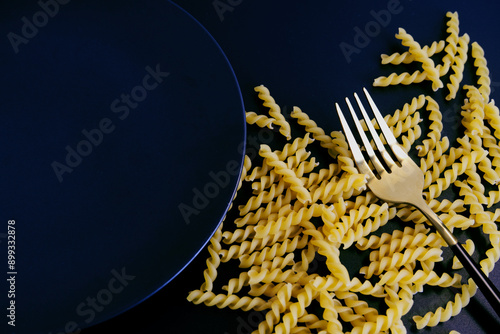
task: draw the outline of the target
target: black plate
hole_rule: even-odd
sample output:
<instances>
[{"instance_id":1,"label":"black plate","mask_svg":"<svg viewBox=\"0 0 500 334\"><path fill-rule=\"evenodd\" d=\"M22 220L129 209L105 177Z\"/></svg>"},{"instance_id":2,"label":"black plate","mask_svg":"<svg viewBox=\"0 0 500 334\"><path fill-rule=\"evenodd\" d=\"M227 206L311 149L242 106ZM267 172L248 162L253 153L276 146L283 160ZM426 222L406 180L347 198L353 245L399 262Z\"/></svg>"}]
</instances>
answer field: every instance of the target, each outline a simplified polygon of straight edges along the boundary
<instances>
[{"instance_id":1,"label":"black plate","mask_svg":"<svg viewBox=\"0 0 500 334\"><path fill-rule=\"evenodd\" d=\"M14 219L16 242L15 267L8 269L2 264L2 271L15 278L15 296L6 297L9 287L2 278L2 314L13 300L16 304L16 328L9 327L3 313L2 326L19 333L71 331L101 322L137 304L162 287L181 271L206 243L224 215L233 196L241 167L245 137L245 125L241 95L232 68L218 45L201 25L176 5L166 1L145 2L129 0L125 1L18 1L0 5L0 33L3 37L0 46L1 87L0 94L0 208L2 237L6 237L7 222ZM2 259L7 257L6 240L2 238Z\"/></svg>"}]
</instances>

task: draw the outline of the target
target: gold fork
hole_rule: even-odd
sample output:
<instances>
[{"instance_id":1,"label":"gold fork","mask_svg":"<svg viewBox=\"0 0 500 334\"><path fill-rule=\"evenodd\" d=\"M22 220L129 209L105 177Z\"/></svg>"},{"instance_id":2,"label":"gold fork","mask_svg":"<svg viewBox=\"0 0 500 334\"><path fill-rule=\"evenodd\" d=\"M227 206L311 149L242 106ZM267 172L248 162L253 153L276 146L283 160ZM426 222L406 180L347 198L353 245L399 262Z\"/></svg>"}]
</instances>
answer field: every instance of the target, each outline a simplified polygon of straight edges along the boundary
<instances>
[{"instance_id":1,"label":"gold fork","mask_svg":"<svg viewBox=\"0 0 500 334\"><path fill-rule=\"evenodd\" d=\"M361 100L355 92L354 96L377 149L378 155L373 149L356 115L357 114L347 97L346 102L351 114L367 155L373 166L373 170L368 164L342 112L338 103L335 104L345 134L355 162L360 172L367 175L367 184L370 190L380 199L391 203L412 205L423 213L450 247L476 284L480 289L497 314L500 316L500 293L491 281L464 249L457 239L427 204L422 195L424 180L424 173L399 145L367 90L363 88L365 94L379 127L392 154L388 151L371 122Z\"/></svg>"}]
</instances>

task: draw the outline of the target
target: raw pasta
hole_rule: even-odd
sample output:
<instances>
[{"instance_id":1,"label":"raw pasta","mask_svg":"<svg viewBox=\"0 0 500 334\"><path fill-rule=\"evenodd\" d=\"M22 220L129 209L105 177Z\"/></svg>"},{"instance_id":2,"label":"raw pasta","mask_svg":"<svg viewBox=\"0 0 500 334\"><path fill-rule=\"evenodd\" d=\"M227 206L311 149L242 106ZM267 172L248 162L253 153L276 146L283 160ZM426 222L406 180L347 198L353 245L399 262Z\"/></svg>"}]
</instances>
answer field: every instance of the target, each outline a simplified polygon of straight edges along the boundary
<instances>
[{"instance_id":1,"label":"raw pasta","mask_svg":"<svg viewBox=\"0 0 500 334\"><path fill-rule=\"evenodd\" d=\"M258 158L245 157L236 203L207 246L209 256L200 289L190 292L187 299L193 303L265 313L265 318L252 333L406 333L405 324L419 294L429 287L440 289L452 287L460 291L443 305L414 313L412 318L417 328L432 327L457 315L476 293L476 285L471 281L466 282L461 274L461 264L453 257L444 273L435 270L436 264L446 266L445 255L446 243L429 226L424 216L411 207L389 205L378 200L366 187L366 177L357 171L343 133L336 131L328 134L298 107L294 107L289 122L264 85L255 88L269 115L247 112L247 123L264 131L273 131L274 124L287 142L279 148L275 142L261 144ZM500 112L491 98L489 72L483 50L477 42L471 43L471 56L478 80L466 85L462 84L464 67L470 63L467 58L470 40L467 34L459 36L458 13L447 13L447 39L422 47L402 28L397 36L409 50L381 58L384 64L421 62L423 71L377 78L373 85L414 84L430 79L436 95L443 88L442 77L449 75L446 99L455 99L462 88L467 97L459 111L464 131L454 144L441 134L446 126L438 103L431 95L419 95L384 119L405 150L420 157L419 165L425 176L423 197L451 230L479 229L489 240L485 255L474 254L476 243L471 237L465 237L465 250L479 257L482 270L489 274L500 257L500 232L497 227L500 217L500 168ZM228 262L235 262L240 269L224 284L217 283L218 274ZM359 265L343 261L349 252L362 259ZM445 52L439 65L430 61L430 56ZM456 189L454 199L443 198L443 194L452 189ZM420 126L424 117L430 123L425 129Z\"/></svg>"},{"instance_id":2,"label":"raw pasta","mask_svg":"<svg viewBox=\"0 0 500 334\"><path fill-rule=\"evenodd\" d=\"M467 59L467 52L469 40L469 36L466 34L459 36L459 26L458 13L447 12L447 31L448 35L445 41L434 42L429 46L420 47L420 44L414 40L412 36L401 28L396 36L409 50L401 54L397 53L388 56L382 54L382 64L398 64L403 63L408 64L416 61L422 63L422 67L423 71L416 71L412 73L404 72L399 74L393 73L386 77L384 76L379 77L374 80L374 86L385 86L402 84L407 85L418 83L428 80L432 81L432 89L435 91L444 86L443 85L441 78L447 74L452 67L454 74L450 78L451 83L447 85L449 91L448 100L454 99L463 76L463 66ZM435 65L431 57L443 51L446 52L442 59L442 63ZM477 50L476 55L481 58L481 51ZM478 60L478 67L482 60ZM481 67L481 72L485 69Z\"/></svg>"},{"instance_id":3,"label":"raw pasta","mask_svg":"<svg viewBox=\"0 0 500 334\"><path fill-rule=\"evenodd\" d=\"M415 41L411 35L406 32L403 28L400 28L398 34L396 34L396 38L401 39L402 44L408 47L410 53L414 56L415 60L422 63L422 67L425 74L428 79L432 81L432 89L435 91L442 87L444 85L440 79L440 74L439 69L436 68L434 62L421 47L419 43Z\"/></svg>"},{"instance_id":4,"label":"raw pasta","mask_svg":"<svg viewBox=\"0 0 500 334\"><path fill-rule=\"evenodd\" d=\"M394 53L390 55L381 54L382 64L389 64L398 65L402 63L408 64L414 61L415 59L413 55L407 51L403 53ZM441 52L444 48L447 43L443 40L438 42L434 42L429 46L426 45L421 48L426 53L428 57L432 57L435 54Z\"/></svg>"}]
</instances>

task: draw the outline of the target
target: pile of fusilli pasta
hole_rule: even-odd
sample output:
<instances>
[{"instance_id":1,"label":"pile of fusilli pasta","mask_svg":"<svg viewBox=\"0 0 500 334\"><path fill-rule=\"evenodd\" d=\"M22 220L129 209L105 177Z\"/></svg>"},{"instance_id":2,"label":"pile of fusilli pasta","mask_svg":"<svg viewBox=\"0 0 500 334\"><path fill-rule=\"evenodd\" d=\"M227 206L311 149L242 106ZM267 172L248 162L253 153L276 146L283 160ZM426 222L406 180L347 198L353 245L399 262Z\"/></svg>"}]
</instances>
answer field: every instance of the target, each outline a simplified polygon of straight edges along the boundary
<instances>
[{"instance_id":1,"label":"pile of fusilli pasta","mask_svg":"<svg viewBox=\"0 0 500 334\"><path fill-rule=\"evenodd\" d=\"M251 189L251 196L237 199L243 204L233 206L229 212L239 217L221 225L208 246L209 256L201 288L190 293L187 300L197 304L265 312L265 318L253 333L385 333L407 333L402 318L413 306L414 296L428 286L447 288L454 287L458 292L444 305L414 318L417 328L436 325L459 313L476 291L475 283L461 278L459 261L453 258L453 267L444 272L435 266L443 261L446 244L430 227L421 213L409 207L393 207L378 200L366 187L365 176L358 174L343 134L334 130L329 136L297 106L290 114L295 124L289 123L265 86L255 88L270 116L247 112L247 123L271 130L276 126L287 142L279 149L261 144L258 158L245 157L238 195L245 187ZM384 119L407 152L416 148L425 177L424 197L450 230L478 229L489 239L486 253L478 255L482 269L487 273L491 272L500 255L500 235L496 223L500 222L500 209L495 209L500 199L500 118L498 109L490 98L490 78L483 50L476 42L471 44L471 56L478 79L474 84L462 85L463 71L466 62L470 39L466 34L459 36L457 13L448 13L448 38L422 47L402 28L396 36L408 50L404 53L382 56L382 63L422 63L421 71L376 78L374 86L417 83L429 80L435 92L446 89L448 99L454 99L460 88L465 89L467 97L461 111L463 134L452 148L447 137L442 136L443 122L438 103L430 96L419 95ZM220 265L235 261L241 271L219 288L215 284ZM366 255L367 261L355 270L343 261L343 253L350 250ZM328 158L326 163L311 153L313 146L323 150ZM403 223L381 234L385 224L398 220ZM452 188L457 191L454 199L445 199L443 193ZM468 252L474 253L475 245L471 238L464 245ZM429 120L428 130L419 127L423 116ZM292 135L294 125L304 129L300 136ZM434 60L439 53L445 53L438 65ZM449 79L445 89L442 80L446 75ZM372 307L374 299L382 306ZM326 270L314 270L322 264Z\"/></svg>"}]
</instances>

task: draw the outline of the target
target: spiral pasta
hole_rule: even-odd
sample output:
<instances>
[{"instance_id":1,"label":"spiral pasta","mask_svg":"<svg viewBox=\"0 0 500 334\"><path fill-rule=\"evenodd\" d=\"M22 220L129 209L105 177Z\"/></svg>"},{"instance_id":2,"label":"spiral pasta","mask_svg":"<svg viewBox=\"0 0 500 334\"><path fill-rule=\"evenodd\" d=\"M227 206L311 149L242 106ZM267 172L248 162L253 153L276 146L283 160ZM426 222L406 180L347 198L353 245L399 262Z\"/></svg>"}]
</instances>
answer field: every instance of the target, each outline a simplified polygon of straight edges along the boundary
<instances>
[{"instance_id":1,"label":"spiral pasta","mask_svg":"<svg viewBox=\"0 0 500 334\"><path fill-rule=\"evenodd\" d=\"M404 29L400 28L398 34L396 34L396 38L401 39L402 44L408 47L410 53L414 55L415 61L421 62L423 70L427 77L432 83L432 89L435 91L444 86L440 79L440 75L439 71L435 66L434 62L421 47L419 43L415 41L411 35L407 33Z\"/></svg>"},{"instance_id":2,"label":"spiral pasta","mask_svg":"<svg viewBox=\"0 0 500 334\"><path fill-rule=\"evenodd\" d=\"M424 215L412 207L383 204L368 190L366 177L357 170L344 135L336 130L328 134L299 107L294 106L289 123L264 85L254 88L264 106L269 108L269 116L247 111L247 123L263 131L273 131L275 125L288 141L279 147L279 141L261 144L258 157L245 159L236 197L226 217L206 247L208 255L200 289L191 291L186 299L196 304L262 312L266 315L253 333L406 333L406 319L412 319L417 328L431 327L452 319L467 305L477 289L473 281L465 281L460 274L461 264L445 250L447 246L441 237L431 229ZM466 34L459 36L458 14L449 12L447 16L447 38L422 47L402 28L397 36L409 50L382 57L384 63L398 64L416 62L422 63L422 71L392 75L375 79L374 85L413 84L427 80L432 82L433 95L418 95L384 119L405 150L419 157L420 168L424 174L424 198L450 230L461 229L466 235L464 247L471 255L479 243L468 230L475 229L488 238L485 254L475 254L483 271L490 274L500 257L500 232L497 225L500 221L500 112L490 94L490 78L484 51L476 41L471 44L471 57L478 81L464 85L462 73L472 62L466 57L471 38ZM454 143L441 134L447 126L436 96L444 75L449 75L446 99L455 100L461 88L467 97L456 117L460 119L464 130ZM435 308L411 314L420 293L427 289L438 291L452 287L458 292ZM231 276L225 284L216 284L223 276L219 274L228 263L233 263ZM444 53L439 64L431 62L440 53ZM445 267L445 273L434 268Z\"/></svg>"},{"instance_id":3,"label":"spiral pasta","mask_svg":"<svg viewBox=\"0 0 500 334\"><path fill-rule=\"evenodd\" d=\"M383 87L391 85L400 85L398 84L408 85L416 83L420 83L427 79L427 73L418 71L416 71L411 74L406 72L400 74L392 73L387 77L382 76L375 79L373 85L376 86Z\"/></svg>"},{"instance_id":4,"label":"spiral pasta","mask_svg":"<svg viewBox=\"0 0 500 334\"><path fill-rule=\"evenodd\" d=\"M476 73L479 77L478 80L479 88L478 88L483 97L484 100L488 102L487 99L491 91L490 86L491 81L489 77L489 71L487 66L487 62L485 58L483 49L477 42L473 42L471 45L472 48L471 55L474 60L474 66L477 68Z\"/></svg>"},{"instance_id":5,"label":"spiral pasta","mask_svg":"<svg viewBox=\"0 0 500 334\"><path fill-rule=\"evenodd\" d=\"M420 47L419 43L415 41L411 35L401 28L396 36L409 50L403 53L395 53L391 55L382 55L382 64L408 64L414 62L421 62L423 71L418 70L411 73L405 72L398 74L393 72L388 76L382 76L375 79L373 85L385 87L385 86L402 84L407 85L419 83L429 79L432 83L432 89L436 91L444 86L440 78L447 74L451 67L454 71L454 75L450 76L451 83L447 85L449 92L448 99L454 98L463 74L463 64L466 60L468 41L468 34L459 38L459 26L458 13L447 12L446 17L448 18L446 31L448 34L446 40L435 41L429 46ZM445 54L442 59L442 63L435 64L431 57L443 51L444 49Z\"/></svg>"},{"instance_id":6,"label":"spiral pasta","mask_svg":"<svg viewBox=\"0 0 500 334\"><path fill-rule=\"evenodd\" d=\"M471 279L469 284L464 284L462 287L462 292L455 295L455 301L449 301L444 308L440 307L434 312L428 312L424 317L416 316L414 318L418 329L422 329L426 326L432 327L437 325L438 323L447 321L453 316L457 315L461 310L463 308L468 305L470 299L476 292L477 288L474 282Z\"/></svg>"},{"instance_id":7,"label":"spiral pasta","mask_svg":"<svg viewBox=\"0 0 500 334\"><path fill-rule=\"evenodd\" d=\"M311 196L309 192L303 185L301 180L297 176L291 169L287 168L286 164L281 161L276 153L271 151L270 147L266 145L261 145L260 154L265 160L267 164L273 167L276 172L284 177L283 180L287 183L291 185L290 189L296 193L298 198L302 203L306 203L311 202Z\"/></svg>"},{"instance_id":8,"label":"spiral pasta","mask_svg":"<svg viewBox=\"0 0 500 334\"><path fill-rule=\"evenodd\" d=\"M247 123L252 124L256 124L260 127L266 127L270 129L273 129L273 123L275 123L275 120L264 115L259 115L254 112L246 112L246 117Z\"/></svg>"},{"instance_id":9,"label":"spiral pasta","mask_svg":"<svg viewBox=\"0 0 500 334\"><path fill-rule=\"evenodd\" d=\"M413 55L407 51L402 53L394 53L390 55L382 54L381 57L381 64L391 64L395 65L404 64L408 64L412 63L415 59ZM443 40L433 42L430 46L423 46L422 49L426 53L428 57L432 57L435 54L441 52L445 47L447 43Z\"/></svg>"},{"instance_id":10,"label":"spiral pasta","mask_svg":"<svg viewBox=\"0 0 500 334\"><path fill-rule=\"evenodd\" d=\"M329 150L330 153L334 148L333 140L330 136L326 135L323 129L317 126L317 125L314 121L310 119L308 115L301 110L300 108L295 106L291 114L291 117L296 118L299 124L305 126L306 133L311 133L314 139L319 141L321 146Z\"/></svg>"},{"instance_id":11,"label":"spiral pasta","mask_svg":"<svg viewBox=\"0 0 500 334\"><path fill-rule=\"evenodd\" d=\"M281 112L279 105L277 105L274 99L270 94L269 90L265 86L261 85L254 88L256 92L258 92L260 100L263 100L263 105L270 109L269 114L273 119L272 123L280 127L279 131L288 139L291 139L291 131L289 123L286 120Z\"/></svg>"},{"instance_id":12,"label":"spiral pasta","mask_svg":"<svg viewBox=\"0 0 500 334\"><path fill-rule=\"evenodd\" d=\"M447 86L449 90L449 94L446 96L446 100L450 100L455 98L461 83L463 76L464 65L467 60L467 54L469 46L469 36L466 34L459 38L458 43L457 51L458 55L455 57L453 65L451 67L454 72L449 78L450 82Z\"/></svg>"},{"instance_id":13,"label":"spiral pasta","mask_svg":"<svg viewBox=\"0 0 500 334\"><path fill-rule=\"evenodd\" d=\"M445 75L448 71L453 62L453 59L457 51L457 46L459 43L459 20L457 12L447 12L446 15L449 19L447 22L447 27L446 31L448 35L446 39L445 54L442 60L441 70L440 71L441 75Z\"/></svg>"}]
</instances>

